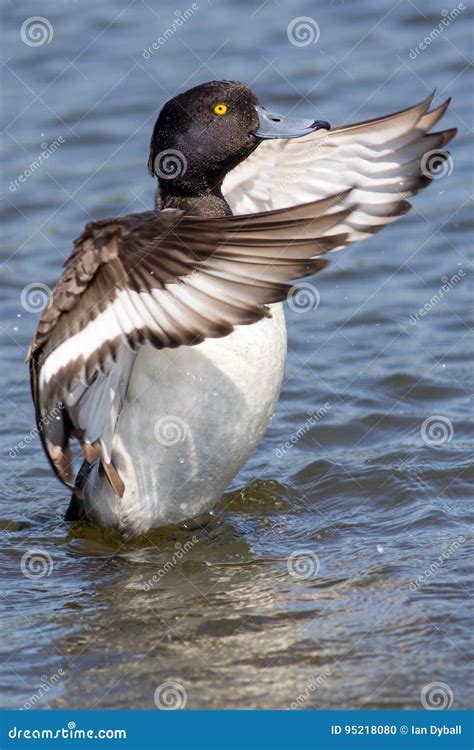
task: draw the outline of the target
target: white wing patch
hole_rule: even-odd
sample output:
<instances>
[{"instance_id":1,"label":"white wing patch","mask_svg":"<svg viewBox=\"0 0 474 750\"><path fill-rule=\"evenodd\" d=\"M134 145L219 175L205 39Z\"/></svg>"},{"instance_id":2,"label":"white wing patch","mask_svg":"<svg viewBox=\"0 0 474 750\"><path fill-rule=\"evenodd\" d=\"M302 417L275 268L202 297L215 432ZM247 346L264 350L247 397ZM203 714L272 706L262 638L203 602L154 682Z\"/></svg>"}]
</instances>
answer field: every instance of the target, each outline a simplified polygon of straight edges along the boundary
<instances>
[{"instance_id":1,"label":"white wing patch","mask_svg":"<svg viewBox=\"0 0 474 750\"><path fill-rule=\"evenodd\" d=\"M84 432L83 442L94 444L99 441L102 451L102 455L105 462L110 463L111 459L112 441L116 423L122 407L131 373L137 354L124 346L119 351L116 360L108 362L105 366L103 372L99 373L93 384L88 387L76 380L65 401L70 416L75 425Z\"/></svg>"},{"instance_id":2,"label":"white wing patch","mask_svg":"<svg viewBox=\"0 0 474 750\"><path fill-rule=\"evenodd\" d=\"M344 207L359 205L363 208L389 206L412 195L420 186L420 160L427 151L442 147L455 132L425 134L446 111L447 103L428 113L431 97L419 105L390 116L329 131L318 131L303 137L289 140L270 140L262 142L251 156L242 162L226 176L223 185L223 193L234 214L250 213L287 207L323 198L354 187ZM354 223L351 216L349 226L362 223L354 217Z\"/></svg>"}]
</instances>

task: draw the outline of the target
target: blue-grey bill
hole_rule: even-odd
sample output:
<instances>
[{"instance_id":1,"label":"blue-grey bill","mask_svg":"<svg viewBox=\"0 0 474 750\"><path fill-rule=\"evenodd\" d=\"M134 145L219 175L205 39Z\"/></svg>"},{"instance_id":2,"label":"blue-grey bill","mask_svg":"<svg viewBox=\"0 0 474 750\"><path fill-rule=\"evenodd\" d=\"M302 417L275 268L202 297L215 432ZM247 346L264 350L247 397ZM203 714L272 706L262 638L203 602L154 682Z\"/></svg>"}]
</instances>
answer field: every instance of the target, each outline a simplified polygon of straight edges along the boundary
<instances>
[{"instance_id":1,"label":"blue-grey bill","mask_svg":"<svg viewBox=\"0 0 474 750\"><path fill-rule=\"evenodd\" d=\"M271 112L260 106L256 106L259 119L259 127L252 133L255 137L261 140L270 139L283 139L300 137L320 129L330 130L330 125L327 121L306 119L284 116Z\"/></svg>"}]
</instances>

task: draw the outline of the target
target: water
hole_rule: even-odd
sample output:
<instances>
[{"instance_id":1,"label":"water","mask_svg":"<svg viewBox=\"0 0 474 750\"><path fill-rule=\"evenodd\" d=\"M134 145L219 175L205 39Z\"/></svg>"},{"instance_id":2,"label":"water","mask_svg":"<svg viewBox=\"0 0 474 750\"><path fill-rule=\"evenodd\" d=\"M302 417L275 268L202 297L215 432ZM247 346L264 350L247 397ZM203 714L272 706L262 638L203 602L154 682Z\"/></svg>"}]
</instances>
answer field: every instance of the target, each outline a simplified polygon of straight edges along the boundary
<instances>
[{"instance_id":1,"label":"water","mask_svg":"<svg viewBox=\"0 0 474 750\"><path fill-rule=\"evenodd\" d=\"M472 553L469 416L472 298L468 280L471 171L466 137L471 121L468 73L470 10L464 10L420 51L415 49L452 9L439 0L429 4L408 2L308 3L199 2L197 11L180 5L182 23L173 4L101 2L44 2L40 10L54 28L51 43L33 47L21 41L20 25L39 11L34 3L4 4L3 105L6 190L3 212L1 315L2 322L0 560L2 576L1 706L52 708L153 708L155 689L169 679L183 686L190 708L263 708L420 707L422 688L442 681L445 701L463 709L471 700L467 664L471 649L468 608ZM279 408L264 440L207 526L165 531L124 546L117 537L86 526L72 530L62 521L68 494L53 477L32 430L33 416L24 356L38 316L22 307L21 291L30 283L53 284L77 234L89 219L149 208L155 186L146 173L147 146L155 115L169 94L211 78L240 79L251 85L269 108L329 119L333 124L380 115L419 101L437 85L436 104L451 94L454 102L443 124L461 129L452 147L454 171L415 199L415 209L394 227L338 256L314 281L320 296L319 308L303 314L288 310L289 342L288 366ZM321 32L317 43L295 47L287 38L287 25L296 16L314 16ZM32 175L19 179L45 144L60 143ZM411 319L455 273L458 278L427 313Z\"/></svg>"}]
</instances>

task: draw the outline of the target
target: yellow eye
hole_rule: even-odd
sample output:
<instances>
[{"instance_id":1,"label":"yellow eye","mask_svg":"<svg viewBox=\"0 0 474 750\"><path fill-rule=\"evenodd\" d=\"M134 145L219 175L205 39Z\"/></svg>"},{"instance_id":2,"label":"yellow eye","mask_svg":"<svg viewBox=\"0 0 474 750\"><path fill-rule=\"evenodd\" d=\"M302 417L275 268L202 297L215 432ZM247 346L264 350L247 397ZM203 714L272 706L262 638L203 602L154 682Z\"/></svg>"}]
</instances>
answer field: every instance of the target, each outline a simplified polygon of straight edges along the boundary
<instances>
[{"instance_id":1,"label":"yellow eye","mask_svg":"<svg viewBox=\"0 0 474 750\"><path fill-rule=\"evenodd\" d=\"M221 103L216 105L215 106L213 112L218 115L223 115L227 113L228 108L226 104Z\"/></svg>"}]
</instances>

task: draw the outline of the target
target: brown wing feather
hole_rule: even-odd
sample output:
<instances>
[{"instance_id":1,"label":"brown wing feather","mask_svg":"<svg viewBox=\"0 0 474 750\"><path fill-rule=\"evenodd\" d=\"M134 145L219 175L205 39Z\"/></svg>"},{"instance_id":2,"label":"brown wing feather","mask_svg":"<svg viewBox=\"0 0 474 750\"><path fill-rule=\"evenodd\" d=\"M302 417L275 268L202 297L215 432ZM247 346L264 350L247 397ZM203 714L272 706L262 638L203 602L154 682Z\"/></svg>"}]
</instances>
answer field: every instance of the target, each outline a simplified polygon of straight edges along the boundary
<instances>
[{"instance_id":1,"label":"brown wing feather","mask_svg":"<svg viewBox=\"0 0 474 750\"><path fill-rule=\"evenodd\" d=\"M72 485L69 437L74 434L82 443L87 455L97 454L99 442L85 442L84 431L74 424L65 401L77 382L89 387L124 345L134 349L146 341L158 348L196 344L208 337L226 336L236 325L253 323L269 314L266 305L284 299L290 287L287 281L319 271L328 262L317 257L345 244L345 235L318 240L319 235L345 218L348 212L344 210L328 217L326 213L341 195L330 200L259 216L207 220L185 216L179 211L149 212L87 224L83 233L75 242L73 251L43 313L28 354L32 390L38 425L42 425L43 416L56 408L61 408L60 419L40 431L45 450L56 473L68 486ZM48 358L92 324L116 302L119 292L135 294L133 315L143 318L143 324L129 328L126 319L87 356L80 347L69 352L67 361L57 367L49 381L41 380ZM152 320L141 295L148 294L150 301L155 290L172 298L177 320L165 309L156 309L158 319ZM111 467L105 470L116 489L118 482ZM181 294L187 284L188 300Z\"/></svg>"}]
</instances>

